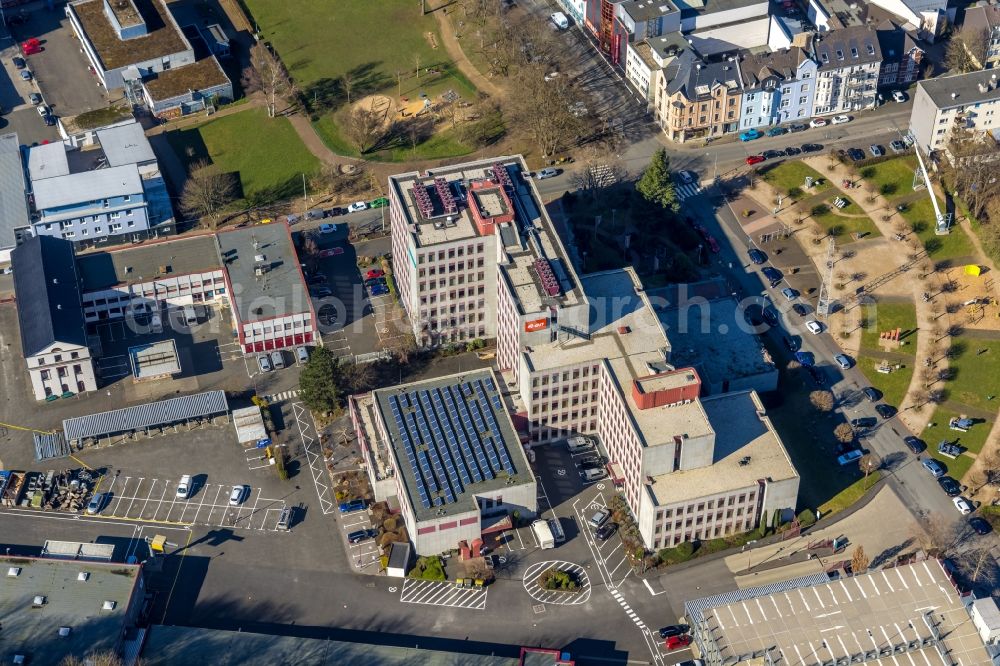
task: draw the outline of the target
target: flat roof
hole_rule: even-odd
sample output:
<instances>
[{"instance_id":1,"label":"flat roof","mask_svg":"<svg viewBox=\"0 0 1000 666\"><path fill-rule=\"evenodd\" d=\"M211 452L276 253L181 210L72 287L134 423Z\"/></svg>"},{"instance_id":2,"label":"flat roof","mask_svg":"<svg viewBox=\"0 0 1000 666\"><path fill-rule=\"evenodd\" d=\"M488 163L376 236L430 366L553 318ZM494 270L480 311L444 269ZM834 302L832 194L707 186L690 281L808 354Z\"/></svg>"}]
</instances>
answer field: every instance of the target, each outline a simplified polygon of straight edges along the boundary
<instances>
[{"instance_id":1,"label":"flat roof","mask_svg":"<svg viewBox=\"0 0 1000 666\"><path fill-rule=\"evenodd\" d=\"M291 314L310 313L312 307L296 252L293 246L288 225L283 221L217 233L220 254L232 288L231 301L240 321L245 322L263 321ZM264 272L257 275L258 267Z\"/></svg>"},{"instance_id":2,"label":"flat roof","mask_svg":"<svg viewBox=\"0 0 1000 666\"><path fill-rule=\"evenodd\" d=\"M49 143L32 146L27 149L27 158L29 177L33 182L52 177L69 175L71 171L66 148L62 142L56 141Z\"/></svg>"},{"instance_id":3,"label":"flat roof","mask_svg":"<svg viewBox=\"0 0 1000 666\"><path fill-rule=\"evenodd\" d=\"M479 646L473 641L464 642L465 652L453 652L428 648L422 644L417 647L400 646L367 642L353 642L316 638L262 634L245 631L230 631L178 626L153 625L149 631L141 658L145 666L202 666L207 663L223 666L234 666L238 664L283 664L293 660L296 666L340 666L346 664L377 664L389 666L464 666L471 664L486 666L518 666L519 660L514 657L494 656L495 645L477 650Z\"/></svg>"},{"instance_id":4,"label":"flat roof","mask_svg":"<svg viewBox=\"0 0 1000 666\"><path fill-rule=\"evenodd\" d=\"M192 49L177 27L162 0L135 0L135 4L146 25L147 35L126 40L121 39L105 13L102 0L79 0L68 5L76 14L88 40L92 43L97 54L107 71L146 61L155 60Z\"/></svg>"},{"instance_id":5,"label":"flat roof","mask_svg":"<svg viewBox=\"0 0 1000 666\"><path fill-rule=\"evenodd\" d=\"M0 561L4 571L4 583L0 589L0 615L3 619L3 647L0 651L5 663L13 663L14 654L28 654L32 664L57 664L68 654L83 655L114 648L127 621L126 613L135 588L140 570L140 565L46 558L2 557ZM69 635L59 636L60 627L70 627ZM43 597L43 604L34 604L37 596ZM107 601L114 602L113 608L104 609ZM15 575L10 575L11 569L20 571Z\"/></svg>"},{"instance_id":6,"label":"flat roof","mask_svg":"<svg viewBox=\"0 0 1000 666\"><path fill-rule=\"evenodd\" d=\"M672 343L670 362L677 367L694 366L709 385L716 385L728 379L737 379L777 371L773 361L755 333L748 330L748 325L743 317L743 312L736 300L730 297L723 297L703 304L700 299L691 301L690 306L664 308L659 311L659 317Z\"/></svg>"},{"instance_id":7,"label":"flat roof","mask_svg":"<svg viewBox=\"0 0 1000 666\"><path fill-rule=\"evenodd\" d=\"M918 81L917 85L925 91L938 108L946 108L961 107L1000 99L1000 77L997 69L989 69L957 75L941 77ZM988 86L984 91L979 88L980 84Z\"/></svg>"},{"instance_id":8,"label":"flat roof","mask_svg":"<svg viewBox=\"0 0 1000 666\"><path fill-rule=\"evenodd\" d=\"M13 248L16 244L15 229L27 227L29 223L23 167L21 157L19 139L16 133L0 134L0 248Z\"/></svg>"},{"instance_id":9,"label":"flat roof","mask_svg":"<svg viewBox=\"0 0 1000 666\"><path fill-rule=\"evenodd\" d=\"M694 497L713 495L733 489L752 486L760 479L766 478L775 481L797 478L798 474L770 420L763 416L764 408L755 392L746 391L699 399L689 404L657 409L662 413L661 429L670 429L671 434L682 434L674 424L673 414L698 404L706 418L706 423L715 436L713 463L709 466L655 476L651 490L658 506L690 501Z\"/></svg>"},{"instance_id":10,"label":"flat roof","mask_svg":"<svg viewBox=\"0 0 1000 666\"><path fill-rule=\"evenodd\" d=\"M129 164L138 164L156 161L156 157L140 123L136 122L132 122L115 126L102 128L96 132L100 145L109 165L113 167Z\"/></svg>"},{"instance_id":11,"label":"flat roof","mask_svg":"<svg viewBox=\"0 0 1000 666\"><path fill-rule=\"evenodd\" d=\"M119 250L90 252L77 255L76 259L82 292L90 292L125 284L138 283L160 278L199 273L208 273L222 268L217 244L213 235L203 235L188 238L149 243L134 247L127 247Z\"/></svg>"},{"instance_id":12,"label":"flat roof","mask_svg":"<svg viewBox=\"0 0 1000 666\"><path fill-rule=\"evenodd\" d=\"M64 434L68 441L119 434L164 425L169 425L191 419L214 416L228 411L228 404L224 391L215 390L197 394L178 397L156 402L141 404L100 413L67 419L63 421Z\"/></svg>"},{"instance_id":13,"label":"flat roof","mask_svg":"<svg viewBox=\"0 0 1000 666\"><path fill-rule=\"evenodd\" d=\"M176 374L180 373L181 369L174 339L168 339L157 342L135 346L128 348L128 354L134 378L144 379Z\"/></svg>"},{"instance_id":14,"label":"flat roof","mask_svg":"<svg viewBox=\"0 0 1000 666\"><path fill-rule=\"evenodd\" d=\"M135 194L143 192L142 180L135 164L129 164L120 166L51 177L32 182L36 210L40 211L109 198ZM72 215L77 216L79 211L73 211Z\"/></svg>"},{"instance_id":15,"label":"flat roof","mask_svg":"<svg viewBox=\"0 0 1000 666\"><path fill-rule=\"evenodd\" d=\"M925 560L822 582L806 580L800 586L786 585L777 591L766 588L752 588L730 593L685 604L703 647L714 645L722 663L735 663L755 656L763 660L765 654L782 663L862 663L884 666L903 663L943 663L941 654L948 654L947 662L967 666L992 663L990 658L951 579L938 560Z\"/></svg>"},{"instance_id":16,"label":"flat roof","mask_svg":"<svg viewBox=\"0 0 1000 666\"><path fill-rule=\"evenodd\" d=\"M144 80L143 84L155 101L162 101L192 92L216 87L230 83L229 79L225 74L214 56L210 55L193 63L158 73L152 78Z\"/></svg>"},{"instance_id":17,"label":"flat roof","mask_svg":"<svg viewBox=\"0 0 1000 666\"><path fill-rule=\"evenodd\" d=\"M513 479L516 486L535 482L492 370L482 369L374 391L373 396L386 428L397 466L417 520L425 520L478 510L474 495L502 489L511 485L508 480Z\"/></svg>"},{"instance_id":18,"label":"flat roof","mask_svg":"<svg viewBox=\"0 0 1000 666\"><path fill-rule=\"evenodd\" d=\"M635 22L644 22L652 20L669 13L678 11L677 7L669 0L626 0L620 3L621 10L628 14Z\"/></svg>"}]
</instances>

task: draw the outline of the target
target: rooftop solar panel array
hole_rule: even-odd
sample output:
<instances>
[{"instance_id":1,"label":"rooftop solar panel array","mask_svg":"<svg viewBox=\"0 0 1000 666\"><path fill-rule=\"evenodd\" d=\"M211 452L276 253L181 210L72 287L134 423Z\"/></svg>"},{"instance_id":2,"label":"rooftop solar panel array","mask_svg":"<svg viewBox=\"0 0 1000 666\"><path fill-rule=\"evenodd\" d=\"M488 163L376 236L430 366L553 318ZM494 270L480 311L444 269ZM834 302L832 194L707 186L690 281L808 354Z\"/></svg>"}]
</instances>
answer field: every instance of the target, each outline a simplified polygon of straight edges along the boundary
<instances>
[{"instance_id":1,"label":"rooftop solar panel array","mask_svg":"<svg viewBox=\"0 0 1000 666\"><path fill-rule=\"evenodd\" d=\"M394 421L400 433L403 451L413 472L418 496L424 509L454 503L469 485L496 478L501 472L511 476L517 473L495 415L505 409L491 377L432 389L420 389L389 396L388 400Z\"/></svg>"}]
</instances>

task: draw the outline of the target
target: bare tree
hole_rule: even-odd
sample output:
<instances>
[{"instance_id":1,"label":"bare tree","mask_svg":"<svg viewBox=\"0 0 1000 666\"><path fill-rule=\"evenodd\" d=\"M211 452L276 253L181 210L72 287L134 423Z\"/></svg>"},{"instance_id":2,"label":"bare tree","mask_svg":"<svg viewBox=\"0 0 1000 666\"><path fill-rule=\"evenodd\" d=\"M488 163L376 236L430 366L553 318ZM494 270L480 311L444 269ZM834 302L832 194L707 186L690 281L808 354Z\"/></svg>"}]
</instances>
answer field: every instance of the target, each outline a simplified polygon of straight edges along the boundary
<instances>
[{"instance_id":1,"label":"bare tree","mask_svg":"<svg viewBox=\"0 0 1000 666\"><path fill-rule=\"evenodd\" d=\"M109 650L89 653L83 658L73 655L67 655L59 662L59 666L123 666L125 662L113 651ZM136 666L141 666L141 660L136 662Z\"/></svg>"},{"instance_id":2,"label":"bare tree","mask_svg":"<svg viewBox=\"0 0 1000 666\"><path fill-rule=\"evenodd\" d=\"M413 59L415 70L415 76L419 83L420 76L421 56L420 52L416 51L413 54Z\"/></svg>"},{"instance_id":3,"label":"bare tree","mask_svg":"<svg viewBox=\"0 0 1000 666\"><path fill-rule=\"evenodd\" d=\"M859 544L855 548L852 554L851 561L851 567L854 575L865 573L868 569L870 561L864 550L863 546Z\"/></svg>"},{"instance_id":4,"label":"bare tree","mask_svg":"<svg viewBox=\"0 0 1000 666\"><path fill-rule=\"evenodd\" d=\"M971 562L973 569L971 576L973 582L978 582L980 577L983 573L984 567L988 567L992 561L995 567L995 560L992 556L991 549L984 547L977 549L971 553Z\"/></svg>"},{"instance_id":5,"label":"bare tree","mask_svg":"<svg viewBox=\"0 0 1000 666\"><path fill-rule=\"evenodd\" d=\"M348 139L359 153L363 154L370 150L383 137L383 114L370 106L366 108L363 106L353 109L349 115L344 129Z\"/></svg>"},{"instance_id":6,"label":"bare tree","mask_svg":"<svg viewBox=\"0 0 1000 666\"><path fill-rule=\"evenodd\" d=\"M833 410L835 402L832 392L825 390L815 390L810 393L809 398L811 403L814 408L821 412L827 413Z\"/></svg>"},{"instance_id":7,"label":"bare tree","mask_svg":"<svg viewBox=\"0 0 1000 666\"><path fill-rule=\"evenodd\" d=\"M342 74L340 78L342 87L343 87L346 97L347 103L349 106L351 103L351 96L355 81L352 73L348 71Z\"/></svg>"},{"instance_id":8,"label":"bare tree","mask_svg":"<svg viewBox=\"0 0 1000 666\"><path fill-rule=\"evenodd\" d=\"M962 537L958 531L964 528L964 523L952 523L944 519L942 515L934 513L926 517L921 523L917 536L917 540L922 549L933 555L947 556Z\"/></svg>"},{"instance_id":9,"label":"bare tree","mask_svg":"<svg viewBox=\"0 0 1000 666\"><path fill-rule=\"evenodd\" d=\"M185 214L201 218L208 218L210 228L214 228L217 221L217 215L223 207L232 202L236 194L235 180L231 174L223 173L215 166L205 161L199 161L192 166L180 198L180 207Z\"/></svg>"},{"instance_id":10,"label":"bare tree","mask_svg":"<svg viewBox=\"0 0 1000 666\"><path fill-rule=\"evenodd\" d=\"M568 81L562 77L546 82L541 68L537 66L522 67L515 76L515 86L520 92L511 101L510 113L515 123L524 129L529 138L533 140L542 156L550 156L570 146L586 129L583 119L585 110L575 98Z\"/></svg>"},{"instance_id":11,"label":"bare tree","mask_svg":"<svg viewBox=\"0 0 1000 666\"><path fill-rule=\"evenodd\" d=\"M243 71L243 79L244 87L250 91L261 91L265 98L269 117L275 117L278 100L290 97L295 91L294 85L286 69L279 59L262 43L258 43L250 49L250 66Z\"/></svg>"},{"instance_id":12,"label":"bare tree","mask_svg":"<svg viewBox=\"0 0 1000 666\"><path fill-rule=\"evenodd\" d=\"M866 453L859 460L859 468L864 473L865 479L873 472L877 470L881 467L882 463L881 459L875 453Z\"/></svg>"},{"instance_id":13,"label":"bare tree","mask_svg":"<svg viewBox=\"0 0 1000 666\"><path fill-rule=\"evenodd\" d=\"M855 434L852 427L847 423L841 423L836 426L833 433L835 437L839 442L847 444L854 440Z\"/></svg>"}]
</instances>

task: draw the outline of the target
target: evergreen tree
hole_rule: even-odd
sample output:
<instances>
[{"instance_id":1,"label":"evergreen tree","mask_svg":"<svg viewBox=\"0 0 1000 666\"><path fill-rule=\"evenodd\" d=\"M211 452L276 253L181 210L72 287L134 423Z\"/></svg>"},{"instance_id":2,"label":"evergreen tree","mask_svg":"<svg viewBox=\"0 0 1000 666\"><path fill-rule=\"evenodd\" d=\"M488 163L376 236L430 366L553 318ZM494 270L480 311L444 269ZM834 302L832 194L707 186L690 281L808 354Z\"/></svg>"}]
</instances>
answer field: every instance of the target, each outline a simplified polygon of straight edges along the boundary
<instances>
[{"instance_id":1,"label":"evergreen tree","mask_svg":"<svg viewBox=\"0 0 1000 666\"><path fill-rule=\"evenodd\" d=\"M670 172L669 158L664 148L660 148L653 156L649 165L635 187L646 200L674 212L678 210L679 206Z\"/></svg>"},{"instance_id":2,"label":"evergreen tree","mask_svg":"<svg viewBox=\"0 0 1000 666\"><path fill-rule=\"evenodd\" d=\"M313 352L300 373L300 395L303 401L310 410L321 412L329 412L339 406L340 396L339 382L340 378L340 371L337 359L327 347L318 347Z\"/></svg>"}]
</instances>

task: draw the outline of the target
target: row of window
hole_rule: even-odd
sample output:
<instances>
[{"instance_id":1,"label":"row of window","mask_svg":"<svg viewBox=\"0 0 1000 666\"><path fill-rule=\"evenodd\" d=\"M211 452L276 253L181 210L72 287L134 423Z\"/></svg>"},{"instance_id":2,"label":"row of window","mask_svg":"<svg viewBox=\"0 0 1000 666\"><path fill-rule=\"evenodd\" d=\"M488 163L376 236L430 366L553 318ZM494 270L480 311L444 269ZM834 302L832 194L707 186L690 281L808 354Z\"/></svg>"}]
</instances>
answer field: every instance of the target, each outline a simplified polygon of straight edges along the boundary
<instances>
[{"instance_id":1,"label":"row of window","mask_svg":"<svg viewBox=\"0 0 1000 666\"><path fill-rule=\"evenodd\" d=\"M756 492L750 492L749 494L743 493L737 496L733 495L726 498L720 498L717 500L709 500L680 507L676 508L676 515L701 513L707 510L720 509L727 506L731 507L737 504L741 505L754 503L756 498ZM657 522L669 519L674 516L674 509L662 509L657 511L656 518Z\"/></svg>"},{"instance_id":2,"label":"row of window","mask_svg":"<svg viewBox=\"0 0 1000 666\"><path fill-rule=\"evenodd\" d=\"M447 250L432 251L417 255L417 260L418 264L422 264L429 263L436 260L440 262L450 259L467 255L471 256L475 253L482 254L484 250L484 242L473 245L454 247Z\"/></svg>"},{"instance_id":3,"label":"row of window","mask_svg":"<svg viewBox=\"0 0 1000 666\"><path fill-rule=\"evenodd\" d=\"M436 266L430 266L426 268L420 268L418 271L418 277L422 278L427 275L434 276L439 272L443 275L458 272L462 272L467 269L464 261L448 264L446 268L444 265ZM484 267L484 258L480 257L475 262L475 267L480 268ZM470 270L473 268L473 261L470 259L468 266ZM480 271L478 280L483 280L483 273Z\"/></svg>"},{"instance_id":4,"label":"row of window","mask_svg":"<svg viewBox=\"0 0 1000 666\"><path fill-rule=\"evenodd\" d=\"M60 363L63 359L63 353L57 353L52 356L52 361L47 361L47 356L42 356L36 357L36 365L39 366L47 365L51 363ZM80 358L80 354L76 351L69 352L69 359L71 360Z\"/></svg>"},{"instance_id":5,"label":"row of window","mask_svg":"<svg viewBox=\"0 0 1000 666\"><path fill-rule=\"evenodd\" d=\"M121 223L113 223L109 225L108 234L116 234L121 232L123 227ZM61 233L63 238L72 238L76 237L76 231L65 231ZM95 227L93 231L95 236L99 236L104 235L103 228L101 227ZM91 231L87 228L83 228L80 233L81 236L89 236ZM131 228L135 226L135 222L131 220L127 222L127 228Z\"/></svg>"},{"instance_id":6,"label":"row of window","mask_svg":"<svg viewBox=\"0 0 1000 666\"><path fill-rule=\"evenodd\" d=\"M442 278L438 280L430 280L426 282L422 281L418 283L418 293L423 293L428 289L440 289L465 284L465 280L464 276L460 275L456 277L453 276L446 279ZM476 289L476 295L482 295L486 292L484 287L481 283ZM477 277L478 281L482 282L484 274L480 272ZM471 296L471 286L469 291ZM469 282L473 282L470 278ZM465 296L458 296L461 298Z\"/></svg>"},{"instance_id":7,"label":"row of window","mask_svg":"<svg viewBox=\"0 0 1000 666\"><path fill-rule=\"evenodd\" d=\"M481 298L475 305L471 302L461 302L456 305L454 303L446 307L442 305L440 312L441 315L450 314L465 313L467 304L469 312L483 310L485 307L485 301ZM433 318L438 316L440 310L436 307L428 309L426 308L421 308L420 313L421 319ZM480 312L480 321L483 320L483 312Z\"/></svg>"},{"instance_id":8,"label":"row of window","mask_svg":"<svg viewBox=\"0 0 1000 666\"><path fill-rule=\"evenodd\" d=\"M56 369L56 375L60 378L64 378L68 376L67 366L61 366ZM44 369L40 371L40 376L43 381L48 381L52 376L52 371L49 369ZM83 373L83 368L81 364L73 364L72 369L75 376Z\"/></svg>"}]
</instances>

